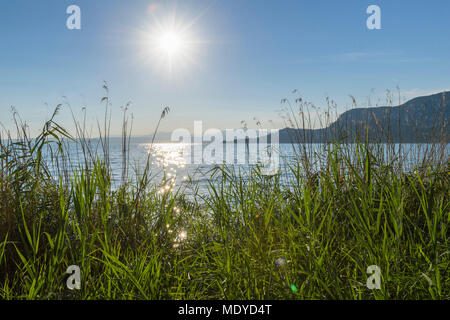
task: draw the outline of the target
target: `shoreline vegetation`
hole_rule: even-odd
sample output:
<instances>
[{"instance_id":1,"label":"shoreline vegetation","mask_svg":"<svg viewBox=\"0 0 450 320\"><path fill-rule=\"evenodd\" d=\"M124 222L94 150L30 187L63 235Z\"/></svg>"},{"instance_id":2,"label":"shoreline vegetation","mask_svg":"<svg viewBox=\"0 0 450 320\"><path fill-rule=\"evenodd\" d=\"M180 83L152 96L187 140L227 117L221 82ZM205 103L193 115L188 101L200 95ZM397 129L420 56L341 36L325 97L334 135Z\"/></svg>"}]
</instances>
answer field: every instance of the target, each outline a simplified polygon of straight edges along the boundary
<instances>
[{"instance_id":1,"label":"shoreline vegetation","mask_svg":"<svg viewBox=\"0 0 450 320\"><path fill-rule=\"evenodd\" d=\"M60 105L35 140L28 137L26 128L15 113L17 137L14 141L8 133L0 138L0 299L337 299L450 299L449 203L450 163L445 152L449 135L438 141L434 140L418 153L415 167L404 171L404 158L391 139L386 143L371 143L368 130L348 141L326 143L320 156L321 170L314 170L314 161L307 149L313 144L302 137L296 141L296 161L287 168L295 179L288 189L281 184L279 175L263 176L259 167L250 169L246 178L228 166L218 166L210 172L215 182L209 183L208 194L187 198L181 189L171 189L169 177L157 182L151 180L149 163L132 183L128 151L132 124L124 111L122 131L123 162L120 188L112 188L112 175L109 157L109 99L107 95L102 100L106 105L105 121L99 128L101 157L94 152L84 124L74 120L77 134L73 137L55 121ZM296 99L296 104L289 105L285 120L298 130L308 126L303 101ZM62 143L63 139L75 139L82 150L82 160L73 171ZM67 267L78 265L81 271L81 290L67 289ZM377 265L381 273L380 289L372 290L366 286L368 266ZM441 121L436 121L436 129L448 131ZM167 107L161 115L158 125L169 114ZM50 166L57 169L57 180L50 172ZM44 161L44 152L50 153L50 161ZM167 192L160 193L161 185L168 186ZM329 109L324 116L325 122L330 120Z\"/></svg>"}]
</instances>

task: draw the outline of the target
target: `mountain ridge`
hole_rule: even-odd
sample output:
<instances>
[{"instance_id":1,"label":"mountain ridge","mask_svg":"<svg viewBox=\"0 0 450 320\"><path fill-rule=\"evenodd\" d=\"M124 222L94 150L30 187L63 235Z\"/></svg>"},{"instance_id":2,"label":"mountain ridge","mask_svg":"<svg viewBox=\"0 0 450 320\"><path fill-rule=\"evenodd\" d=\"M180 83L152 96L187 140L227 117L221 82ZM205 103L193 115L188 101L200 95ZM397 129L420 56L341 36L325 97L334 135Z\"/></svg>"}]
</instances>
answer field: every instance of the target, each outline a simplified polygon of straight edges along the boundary
<instances>
[{"instance_id":1,"label":"mountain ridge","mask_svg":"<svg viewBox=\"0 0 450 320\"><path fill-rule=\"evenodd\" d=\"M433 95L416 97L398 106L390 107L386 106L351 109L340 115L338 119L325 128L317 129L285 128L280 130L279 135L280 143L306 142L321 143L334 141L347 142L352 142L356 140L365 141L367 137L370 142L419 143L448 141L449 136L450 112L447 101L450 97L449 92L445 91Z\"/></svg>"}]
</instances>

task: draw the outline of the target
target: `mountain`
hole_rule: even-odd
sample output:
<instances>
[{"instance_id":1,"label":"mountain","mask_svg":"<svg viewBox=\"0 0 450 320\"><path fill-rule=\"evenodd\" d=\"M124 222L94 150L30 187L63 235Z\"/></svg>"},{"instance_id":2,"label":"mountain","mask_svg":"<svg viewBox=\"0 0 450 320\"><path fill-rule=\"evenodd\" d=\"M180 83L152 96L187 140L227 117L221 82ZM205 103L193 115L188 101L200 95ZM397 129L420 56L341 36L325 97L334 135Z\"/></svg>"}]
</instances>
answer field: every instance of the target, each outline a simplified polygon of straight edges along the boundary
<instances>
[{"instance_id":1,"label":"mountain","mask_svg":"<svg viewBox=\"0 0 450 320\"><path fill-rule=\"evenodd\" d=\"M449 141L450 133L450 108L447 103L450 98L449 92L443 92L437 94L415 98L399 106L391 107L358 108L350 110L344 113L333 123L326 128L320 129L300 129L286 128L279 131L280 143L305 142L321 143L334 141L353 142L357 138L364 142L367 135L370 142L417 143Z\"/></svg>"}]
</instances>

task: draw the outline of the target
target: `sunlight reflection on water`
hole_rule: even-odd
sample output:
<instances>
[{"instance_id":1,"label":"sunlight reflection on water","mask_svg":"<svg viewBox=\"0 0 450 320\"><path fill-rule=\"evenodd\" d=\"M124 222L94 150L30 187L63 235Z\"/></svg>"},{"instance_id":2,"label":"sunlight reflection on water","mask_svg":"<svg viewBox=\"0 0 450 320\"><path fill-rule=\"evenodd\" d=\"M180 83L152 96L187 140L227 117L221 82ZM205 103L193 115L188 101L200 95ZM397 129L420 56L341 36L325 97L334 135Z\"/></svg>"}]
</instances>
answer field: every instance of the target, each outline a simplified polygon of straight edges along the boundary
<instances>
[{"instance_id":1,"label":"sunlight reflection on water","mask_svg":"<svg viewBox=\"0 0 450 320\"><path fill-rule=\"evenodd\" d=\"M190 144L178 143L172 143L156 144L152 145L148 143L140 145L149 153L153 155L153 163L158 166L163 168L170 167L174 167L182 169L186 167L187 163L187 160L184 156L184 149Z\"/></svg>"},{"instance_id":2,"label":"sunlight reflection on water","mask_svg":"<svg viewBox=\"0 0 450 320\"><path fill-rule=\"evenodd\" d=\"M129 148L129 165L130 165L128 177L134 182L136 175L141 175L149 158L150 160L150 172L153 183L160 186L158 189L161 194L177 191L178 187L187 186L182 190L188 197L191 191L187 187L191 181L194 185L198 185L198 192L206 195L209 182L211 181L211 170L216 166L212 164L193 164L183 156L186 147L191 147L191 144L179 143L156 143L152 145L145 141L137 141L132 139ZM113 177L113 186L118 187L121 182L122 167L123 163L122 142L120 139L111 138L109 146L109 151L110 161ZM295 158L296 152L291 144L280 144L279 149L281 156L281 182L289 184L292 180L292 175L287 172L286 165ZM83 156L79 144L72 144L68 149L70 156L70 162L73 168L83 164ZM418 154L422 153L421 149L426 145L410 145L406 144L402 146L406 152L408 160L412 163L417 162ZM307 146L307 150L308 156L313 156L312 165L314 169L320 169L320 151L323 145L318 144L311 146ZM253 165L234 165L235 172L241 171L245 175ZM449 151L448 144L445 153L448 158ZM101 148L96 152L101 156ZM300 150L300 155L304 151Z\"/></svg>"}]
</instances>

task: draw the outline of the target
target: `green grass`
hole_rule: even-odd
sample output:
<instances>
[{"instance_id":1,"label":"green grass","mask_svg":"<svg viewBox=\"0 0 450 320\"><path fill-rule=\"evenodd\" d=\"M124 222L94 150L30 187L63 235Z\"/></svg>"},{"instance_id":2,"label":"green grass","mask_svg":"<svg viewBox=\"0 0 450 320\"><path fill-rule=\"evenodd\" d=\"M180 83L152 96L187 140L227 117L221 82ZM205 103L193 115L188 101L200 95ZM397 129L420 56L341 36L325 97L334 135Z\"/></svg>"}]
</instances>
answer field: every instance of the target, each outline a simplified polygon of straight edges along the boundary
<instances>
[{"instance_id":1,"label":"green grass","mask_svg":"<svg viewBox=\"0 0 450 320\"><path fill-rule=\"evenodd\" d=\"M375 145L362 143L329 145L323 152L324 160L321 170L312 171L306 167L307 160L299 156L288 168L296 179L288 188L281 184L279 176L264 177L257 168L251 170L248 181L229 167L217 167L213 173L220 183L211 183L207 195L197 195L190 200L181 192L160 194L146 173L135 184L124 178L120 188L112 188L112 178L107 160L92 157L81 125L76 140L84 147L85 164L76 170L69 169L61 139L69 135L51 119L37 139L29 139L18 126L19 140L3 139L1 143L0 170L0 299L446 299L450 298L450 248L448 228L450 220L449 190L450 182L450 164L447 158L440 162L422 160L415 170L406 172L395 155L388 162ZM81 290L68 290L66 286L66 268L71 265L79 265L82 273ZM366 268L371 265L380 266L382 278L380 290L368 290ZM52 179L41 152L50 145L53 151L52 162L60 167L58 179ZM103 137L104 153L108 154L107 138ZM181 242L177 238L184 231L188 237ZM286 264L276 264L278 258L285 258ZM128 143L124 134L124 147ZM124 133L128 130L125 120Z\"/></svg>"}]
</instances>

